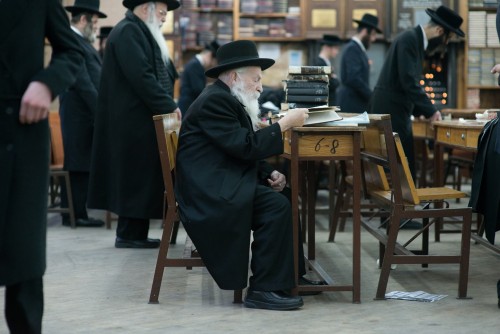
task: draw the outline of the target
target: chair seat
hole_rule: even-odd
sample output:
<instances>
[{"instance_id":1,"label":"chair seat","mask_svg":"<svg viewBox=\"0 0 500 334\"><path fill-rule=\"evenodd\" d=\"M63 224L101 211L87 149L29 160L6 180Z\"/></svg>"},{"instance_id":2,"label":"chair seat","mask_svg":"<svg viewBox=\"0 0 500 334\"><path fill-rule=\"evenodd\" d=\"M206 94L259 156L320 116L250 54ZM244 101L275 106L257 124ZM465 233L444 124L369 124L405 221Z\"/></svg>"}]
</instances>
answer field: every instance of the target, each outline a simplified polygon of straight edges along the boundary
<instances>
[{"instance_id":1,"label":"chair seat","mask_svg":"<svg viewBox=\"0 0 500 334\"><path fill-rule=\"evenodd\" d=\"M418 188L416 189L418 197L422 201L431 201L447 199L452 199L463 198L467 195L463 192L447 187L434 187L432 188Z\"/></svg>"}]
</instances>

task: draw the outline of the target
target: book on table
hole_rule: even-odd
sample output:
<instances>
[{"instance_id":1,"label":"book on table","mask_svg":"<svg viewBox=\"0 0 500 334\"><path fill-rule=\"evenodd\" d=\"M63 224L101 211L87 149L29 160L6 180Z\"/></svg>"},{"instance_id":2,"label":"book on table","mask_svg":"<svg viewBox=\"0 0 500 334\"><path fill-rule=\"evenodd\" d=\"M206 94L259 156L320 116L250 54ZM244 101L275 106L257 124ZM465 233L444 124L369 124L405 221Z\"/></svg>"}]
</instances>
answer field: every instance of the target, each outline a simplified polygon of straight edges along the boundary
<instances>
[{"instance_id":1,"label":"book on table","mask_svg":"<svg viewBox=\"0 0 500 334\"><path fill-rule=\"evenodd\" d=\"M288 73L291 74L331 74L332 72L331 67L329 66L289 66Z\"/></svg>"},{"instance_id":2,"label":"book on table","mask_svg":"<svg viewBox=\"0 0 500 334\"><path fill-rule=\"evenodd\" d=\"M328 94L324 95L293 95L287 94L286 97L286 101L289 102L328 102Z\"/></svg>"},{"instance_id":3,"label":"book on table","mask_svg":"<svg viewBox=\"0 0 500 334\"><path fill-rule=\"evenodd\" d=\"M300 96L305 95L309 96L310 95L328 95L329 93L327 89L321 88L286 88L285 91L287 95L296 95Z\"/></svg>"}]
</instances>

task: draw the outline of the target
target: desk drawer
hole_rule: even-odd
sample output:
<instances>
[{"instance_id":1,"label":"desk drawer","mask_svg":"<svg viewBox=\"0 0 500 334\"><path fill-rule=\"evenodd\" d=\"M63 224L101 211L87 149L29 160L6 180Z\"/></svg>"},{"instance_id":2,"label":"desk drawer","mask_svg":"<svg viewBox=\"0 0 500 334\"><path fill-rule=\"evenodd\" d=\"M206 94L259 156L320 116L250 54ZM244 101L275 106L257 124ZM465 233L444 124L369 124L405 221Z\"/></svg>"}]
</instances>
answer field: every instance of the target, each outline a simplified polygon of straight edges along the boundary
<instances>
[{"instance_id":1,"label":"desk drawer","mask_svg":"<svg viewBox=\"0 0 500 334\"><path fill-rule=\"evenodd\" d=\"M323 157L327 158L332 157L352 157L353 155L354 140L352 135L347 134L330 134L332 133L324 134L319 133L309 134L304 134L298 133L298 153L299 157ZM291 130L284 132L284 153L291 154Z\"/></svg>"},{"instance_id":2,"label":"desk drawer","mask_svg":"<svg viewBox=\"0 0 500 334\"><path fill-rule=\"evenodd\" d=\"M437 130L437 140L443 143L461 147L473 148L477 148L478 136L481 130L479 129L465 129L455 128L439 127Z\"/></svg>"}]
</instances>

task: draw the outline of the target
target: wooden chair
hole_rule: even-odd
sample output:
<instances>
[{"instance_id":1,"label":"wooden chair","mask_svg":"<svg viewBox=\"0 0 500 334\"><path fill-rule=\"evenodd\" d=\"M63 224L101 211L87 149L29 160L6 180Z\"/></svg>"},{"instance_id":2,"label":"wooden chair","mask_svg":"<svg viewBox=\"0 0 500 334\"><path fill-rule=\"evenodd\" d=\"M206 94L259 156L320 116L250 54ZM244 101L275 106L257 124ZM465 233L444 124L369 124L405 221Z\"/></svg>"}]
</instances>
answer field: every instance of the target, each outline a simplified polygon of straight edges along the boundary
<instances>
[{"instance_id":1,"label":"wooden chair","mask_svg":"<svg viewBox=\"0 0 500 334\"><path fill-rule=\"evenodd\" d=\"M64 155L60 118L58 112L49 112L49 118L51 149L51 161L49 175L50 175L49 194L50 204L48 208L48 212L67 213L69 214L71 227L75 228L76 226L74 210L72 199L72 191L70 181L69 172L64 170L63 171ZM57 198L61 199L61 181L64 182L66 189L67 201L68 205L66 208L60 207L60 203L55 202Z\"/></svg>"},{"instance_id":2,"label":"wooden chair","mask_svg":"<svg viewBox=\"0 0 500 334\"><path fill-rule=\"evenodd\" d=\"M446 187L423 188L417 189L414 184L399 136L385 131L382 138L385 142L370 139L370 145L376 150L366 150L362 152L362 158L366 164L371 164L377 172L370 175L378 182L371 182L365 190L369 197L390 213L390 219L386 225L385 233L380 227L365 221L361 221L363 226L380 241L381 272L375 299L384 299L392 264L420 264L425 267L429 264L459 264L458 298L467 298L468 273L471 231L471 217L472 213L470 208L450 208L446 201L457 198L464 197L465 193ZM461 217L462 231L460 250L457 255L428 255L428 235L430 226L439 221L445 217ZM414 219L422 219L423 227L405 243L398 242L398 236L401 222ZM411 250L407 248L418 236L422 236L422 250ZM377 185L386 178L385 173L387 169L390 174L390 182L391 190ZM365 180L369 177L365 169ZM434 208L430 208L430 204L434 204Z\"/></svg>"},{"instance_id":3,"label":"wooden chair","mask_svg":"<svg viewBox=\"0 0 500 334\"><path fill-rule=\"evenodd\" d=\"M182 257L174 258L168 257L169 246L176 223L179 223L176 198L174 192L175 161L177 148L177 135L179 123L170 121L173 114L166 114L153 116L157 138L165 188L165 204L163 217L163 230L150 296L149 303L158 303L158 298L164 272L166 267L185 267L190 270L193 267L203 267L204 263L194 248L191 240L187 236L184 252ZM234 303L242 303L242 290L236 290L234 293Z\"/></svg>"}]
</instances>

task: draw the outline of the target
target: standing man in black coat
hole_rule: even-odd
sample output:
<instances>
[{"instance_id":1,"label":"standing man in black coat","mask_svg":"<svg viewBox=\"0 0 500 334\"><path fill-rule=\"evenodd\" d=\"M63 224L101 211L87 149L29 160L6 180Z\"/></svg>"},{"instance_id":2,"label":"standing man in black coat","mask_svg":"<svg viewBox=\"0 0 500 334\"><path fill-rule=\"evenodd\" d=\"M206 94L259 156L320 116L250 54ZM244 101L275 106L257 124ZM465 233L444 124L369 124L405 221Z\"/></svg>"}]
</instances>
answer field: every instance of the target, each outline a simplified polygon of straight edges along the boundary
<instances>
[{"instance_id":1,"label":"standing man in black coat","mask_svg":"<svg viewBox=\"0 0 500 334\"><path fill-rule=\"evenodd\" d=\"M99 227L104 225L103 221L88 216L86 207L88 190L90 163L94 125L94 119L97 112L97 100L101 69L101 60L99 55L92 44L95 40L98 27L98 19L108 17L103 13L99 11L99 0L76 0L73 6L64 7L72 14L71 27L84 53L84 63L77 77L77 81L66 91L60 95L60 113L64 152L64 170L69 171L76 222L76 226ZM63 220L62 224L70 227L69 214L62 214ZM65 199L66 195L61 197Z\"/></svg>"},{"instance_id":2,"label":"standing man in black coat","mask_svg":"<svg viewBox=\"0 0 500 334\"><path fill-rule=\"evenodd\" d=\"M423 73L423 64L425 53L432 54L444 50L453 34L464 37L464 32L460 29L463 19L454 11L444 6L440 6L437 10L426 9L426 13L430 16L430 21L424 26L419 25L402 33L395 38L390 47L370 102L369 113L390 113L393 131L398 132L414 179L416 175L415 170L414 148L411 115L424 116L432 121L441 120L441 114L431 102L429 98L419 83Z\"/></svg>"},{"instance_id":3,"label":"standing man in black coat","mask_svg":"<svg viewBox=\"0 0 500 334\"><path fill-rule=\"evenodd\" d=\"M320 47L320 51L317 57L314 58L311 64L313 66L328 66L332 69L329 80L329 97L328 106L336 106L336 90L339 85L339 81L335 72L332 62L336 57L338 55L340 46L341 46L342 42L338 36L332 35L323 35L323 39L319 41Z\"/></svg>"},{"instance_id":4,"label":"standing man in black coat","mask_svg":"<svg viewBox=\"0 0 500 334\"><path fill-rule=\"evenodd\" d=\"M362 113L367 111L369 102L372 92L369 84L370 68L370 61L367 54L367 51L372 43L376 40L376 34L382 32L378 25L378 17L368 14L364 14L361 20L352 20L358 24L357 32L345 46L342 53L340 67L341 85L338 90L337 97L340 108L343 112L356 113Z\"/></svg>"},{"instance_id":5,"label":"standing man in black coat","mask_svg":"<svg viewBox=\"0 0 500 334\"><path fill-rule=\"evenodd\" d=\"M207 79L205 75L206 70L216 65L216 53L219 47L218 41L214 40L206 45L203 51L196 55L187 63L181 76L180 96L178 103L180 109L184 114L196 98L201 94L207 83Z\"/></svg>"},{"instance_id":6,"label":"standing man in black coat","mask_svg":"<svg viewBox=\"0 0 500 334\"><path fill-rule=\"evenodd\" d=\"M92 151L88 207L111 211L119 215L115 244L116 248L155 248L159 246L160 239L148 239L149 219L162 219L164 185L155 131L152 116L157 114L176 113L180 121L181 113L173 99L174 83L178 76L169 54L161 29L168 11L178 8L181 4L175 0L163 0L155 2L144 0L124 0L123 5L129 9L122 20L115 26L109 35L102 69Z\"/></svg>"},{"instance_id":7,"label":"standing man in black coat","mask_svg":"<svg viewBox=\"0 0 500 334\"><path fill-rule=\"evenodd\" d=\"M11 333L41 333L43 309L43 276L46 266L46 241L49 165L49 128L47 118L52 99L74 82L82 59L81 51L69 26L67 15L58 0L2 0L0 4L0 225L0 286L5 286L5 315L7 324ZM44 50L46 37L52 48L50 64L44 68Z\"/></svg>"}]
</instances>

